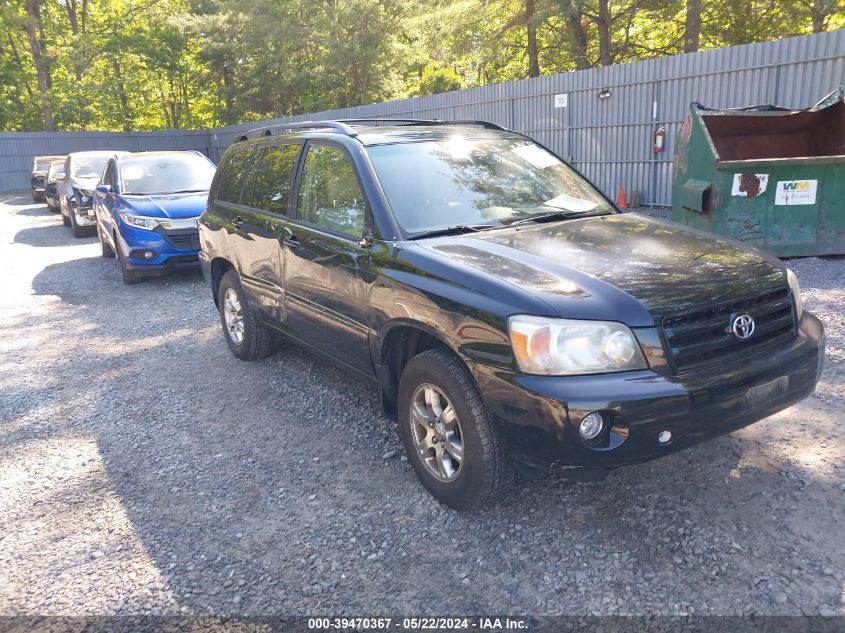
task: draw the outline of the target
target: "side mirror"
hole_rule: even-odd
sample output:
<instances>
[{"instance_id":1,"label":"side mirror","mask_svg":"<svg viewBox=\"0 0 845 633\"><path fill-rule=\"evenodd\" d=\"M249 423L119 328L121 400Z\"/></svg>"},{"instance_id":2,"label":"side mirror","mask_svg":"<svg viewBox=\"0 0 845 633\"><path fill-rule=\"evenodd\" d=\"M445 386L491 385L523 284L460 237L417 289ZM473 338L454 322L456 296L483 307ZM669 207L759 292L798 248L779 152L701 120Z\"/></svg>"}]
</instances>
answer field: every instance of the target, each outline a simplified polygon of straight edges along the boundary
<instances>
[{"instance_id":1,"label":"side mirror","mask_svg":"<svg viewBox=\"0 0 845 633\"><path fill-rule=\"evenodd\" d=\"M96 191L104 194L108 194L112 192L112 188L108 185L104 184L98 184L96 187Z\"/></svg>"}]
</instances>

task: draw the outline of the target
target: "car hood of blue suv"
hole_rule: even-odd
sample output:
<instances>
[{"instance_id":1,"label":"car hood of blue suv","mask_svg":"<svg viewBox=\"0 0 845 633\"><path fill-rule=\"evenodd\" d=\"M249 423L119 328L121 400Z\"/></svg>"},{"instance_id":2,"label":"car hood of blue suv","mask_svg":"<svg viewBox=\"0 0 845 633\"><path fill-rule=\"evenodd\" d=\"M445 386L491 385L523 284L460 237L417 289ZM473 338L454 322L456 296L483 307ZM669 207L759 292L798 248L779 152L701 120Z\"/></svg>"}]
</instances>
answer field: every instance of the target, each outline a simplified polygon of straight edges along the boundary
<instances>
[{"instance_id":1,"label":"car hood of blue suv","mask_svg":"<svg viewBox=\"0 0 845 633\"><path fill-rule=\"evenodd\" d=\"M169 218L173 219L198 217L205 209L208 196L207 192L192 192L188 193L181 193L154 195L120 195L121 207L124 211L141 216L160 218Z\"/></svg>"}]
</instances>

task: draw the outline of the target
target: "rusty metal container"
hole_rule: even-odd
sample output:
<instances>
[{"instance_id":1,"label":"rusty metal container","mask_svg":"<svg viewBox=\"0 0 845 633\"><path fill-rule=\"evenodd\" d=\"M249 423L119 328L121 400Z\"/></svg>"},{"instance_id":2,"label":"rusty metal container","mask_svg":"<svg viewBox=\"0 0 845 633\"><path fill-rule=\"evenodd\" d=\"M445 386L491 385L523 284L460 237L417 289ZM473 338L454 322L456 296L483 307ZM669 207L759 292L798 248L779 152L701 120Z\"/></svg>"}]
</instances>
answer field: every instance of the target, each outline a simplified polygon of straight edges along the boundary
<instances>
[{"instance_id":1,"label":"rusty metal container","mask_svg":"<svg viewBox=\"0 0 845 633\"><path fill-rule=\"evenodd\" d=\"M841 87L812 107L802 110L790 110L768 105L741 109L715 110L693 103L676 142L674 157L673 206L672 220L748 242L781 257L836 254L845 254L845 104Z\"/></svg>"}]
</instances>

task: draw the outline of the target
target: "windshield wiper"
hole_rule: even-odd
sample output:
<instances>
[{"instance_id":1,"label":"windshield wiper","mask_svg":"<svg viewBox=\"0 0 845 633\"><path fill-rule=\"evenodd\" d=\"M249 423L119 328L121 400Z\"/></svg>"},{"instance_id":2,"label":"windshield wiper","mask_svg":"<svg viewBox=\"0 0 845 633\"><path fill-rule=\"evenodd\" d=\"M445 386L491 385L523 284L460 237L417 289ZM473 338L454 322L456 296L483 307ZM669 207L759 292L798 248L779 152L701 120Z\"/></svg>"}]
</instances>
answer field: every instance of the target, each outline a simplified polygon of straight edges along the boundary
<instances>
[{"instance_id":1,"label":"windshield wiper","mask_svg":"<svg viewBox=\"0 0 845 633\"><path fill-rule=\"evenodd\" d=\"M442 228L429 230L416 233L409 236L410 239L415 239L432 237L446 235L455 235L470 232L476 232L496 228L502 228L502 224L460 224Z\"/></svg>"},{"instance_id":2,"label":"windshield wiper","mask_svg":"<svg viewBox=\"0 0 845 633\"><path fill-rule=\"evenodd\" d=\"M605 215L609 213L602 211L558 211L547 213L537 214L511 221L506 224L509 226L521 225L534 222L545 222L559 220L565 220L596 215Z\"/></svg>"}]
</instances>

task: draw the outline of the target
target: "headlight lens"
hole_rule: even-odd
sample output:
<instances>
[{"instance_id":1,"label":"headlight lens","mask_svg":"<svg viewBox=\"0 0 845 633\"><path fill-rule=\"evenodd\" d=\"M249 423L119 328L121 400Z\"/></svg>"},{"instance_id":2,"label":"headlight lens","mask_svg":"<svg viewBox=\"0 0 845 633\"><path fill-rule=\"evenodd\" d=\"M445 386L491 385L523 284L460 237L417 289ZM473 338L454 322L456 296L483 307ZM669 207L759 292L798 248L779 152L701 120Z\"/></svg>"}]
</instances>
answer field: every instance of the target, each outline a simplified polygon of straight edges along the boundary
<instances>
[{"instance_id":1,"label":"headlight lens","mask_svg":"<svg viewBox=\"0 0 845 633\"><path fill-rule=\"evenodd\" d=\"M508 318L509 333L516 360L521 370L528 374L571 375L644 369L647 365L639 345L630 329L623 324L615 322L570 320L521 315Z\"/></svg>"},{"instance_id":2,"label":"headlight lens","mask_svg":"<svg viewBox=\"0 0 845 633\"><path fill-rule=\"evenodd\" d=\"M787 268L787 278L790 289L793 295L796 307L796 313L799 320L801 318L803 311L803 301L801 295L800 287L798 279L795 273L791 269Z\"/></svg>"},{"instance_id":3,"label":"headlight lens","mask_svg":"<svg viewBox=\"0 0 845 633\"><path fill-rule=\"evenodd\" d=\"M133 227L148 230L154 230L160 223L159 219L155 218L134 215L127 213L120 213L120 218L127 224Z\"/></svg>"}]
</instances>

